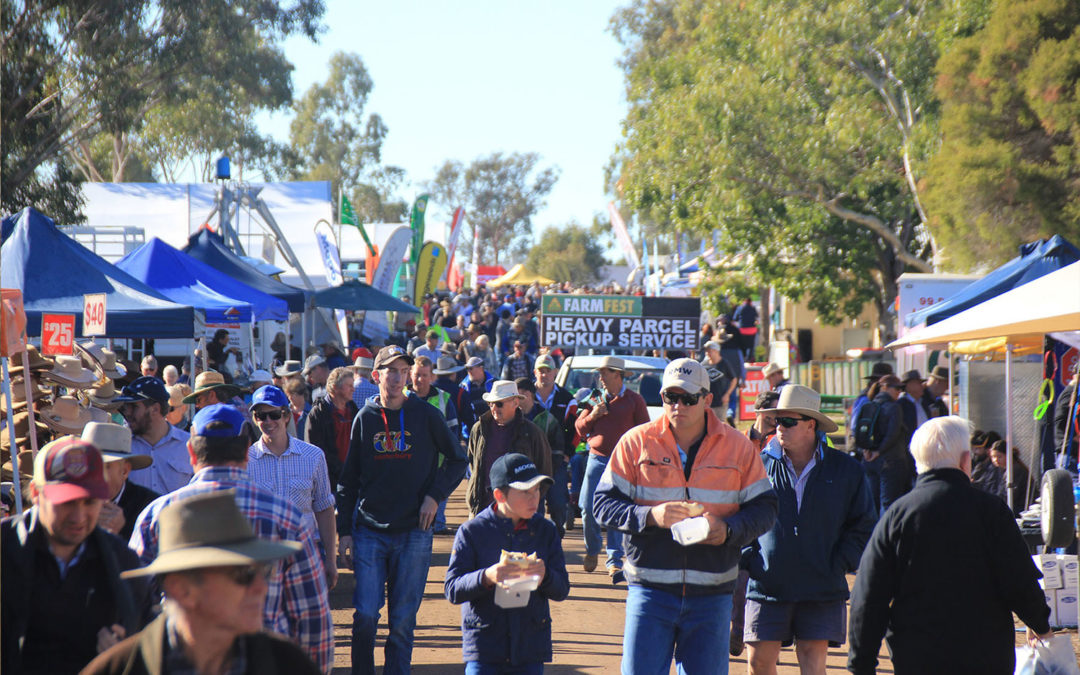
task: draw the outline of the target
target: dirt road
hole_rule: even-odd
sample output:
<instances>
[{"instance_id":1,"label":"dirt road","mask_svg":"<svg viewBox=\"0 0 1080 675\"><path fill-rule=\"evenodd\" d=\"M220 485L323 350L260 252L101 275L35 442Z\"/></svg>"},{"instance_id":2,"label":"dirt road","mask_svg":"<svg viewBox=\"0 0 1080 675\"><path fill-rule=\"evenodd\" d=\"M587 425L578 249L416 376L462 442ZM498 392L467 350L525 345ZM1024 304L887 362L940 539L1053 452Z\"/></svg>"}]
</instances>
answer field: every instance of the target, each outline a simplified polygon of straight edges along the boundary
<instances>
[{"instance_id":1,"label":"dirt road","mask_svg":"<svg viewBox=\"0 0 1080 675\"><path fill-rule=\"evenodd\" d=\"M585 550L579 527L567 534L564 544L571 585L570 597L562 603L552 603L554 663L547 666L546 672L564 675L580 673L619 673L624 615L625 585L612 586L601 564L597 571L590 574L583 571L580 563ZM460 610L444 598L443 583L453 538L449 536L435 536L432 562L423 603L419 613L413 656L413 672L423 675L459 674L463 672L461 653ZM331 594L336 642L335 675L349 673L353 578L350 571L342 570L339 585ZM447 509L448 522L456 526L467 518L463 484L452 498ZM846 673L847 648L829 649L828 672ZM798 671L793 648L782 650L778 674L797 675ZM384 608L377 644L376 663L381 665L386 629ZM745 654L731 659L730 673L742 675L746 670ZM883 647L881 673L893 672ZM1073 643L1077 645L1076 632L1072 630Z\"/></svg>"}]
</instances>

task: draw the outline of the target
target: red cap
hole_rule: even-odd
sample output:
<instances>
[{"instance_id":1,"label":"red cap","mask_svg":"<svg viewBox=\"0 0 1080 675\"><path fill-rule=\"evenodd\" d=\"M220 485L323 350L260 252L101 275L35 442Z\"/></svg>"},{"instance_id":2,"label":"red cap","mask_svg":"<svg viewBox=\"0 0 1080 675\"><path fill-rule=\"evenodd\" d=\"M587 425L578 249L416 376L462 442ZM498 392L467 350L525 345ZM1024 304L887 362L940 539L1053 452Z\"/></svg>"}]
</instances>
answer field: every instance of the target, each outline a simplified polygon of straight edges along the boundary
<instances>
[{"instance_id":1,"label":"red cap","mask_svg":"<svg viewBox=\"0 0 1080 675\"><path fill-rule=\"evenodd\" d=\"M33 483L46 499L55 504L86 498L108 499L109 490L103 474L103 459L99 450L93 445L75 436L67 436L51 442L40 449L35 459Z\"/></svg>"},{"instance_id":2,"label":"red cap","mask_svg":"<svg viewBox=\"0 0 1080 675\"><path fill-rule=\"evenodd\" d=\"M365 347L360 346L354 349L350 355L353 362L360 357L370 358L374 358L373 354Z\"/></svg>"}]
</instances>

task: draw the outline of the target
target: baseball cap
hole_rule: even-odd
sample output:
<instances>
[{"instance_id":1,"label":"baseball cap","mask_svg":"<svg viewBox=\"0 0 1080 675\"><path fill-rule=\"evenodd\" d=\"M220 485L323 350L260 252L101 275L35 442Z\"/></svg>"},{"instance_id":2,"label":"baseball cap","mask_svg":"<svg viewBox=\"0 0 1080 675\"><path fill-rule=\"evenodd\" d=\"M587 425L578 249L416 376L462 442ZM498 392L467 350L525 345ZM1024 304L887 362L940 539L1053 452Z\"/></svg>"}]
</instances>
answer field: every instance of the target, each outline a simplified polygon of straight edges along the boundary
<instances>
[{"instance_id":1,"label":"baseball cap","mask_svg":"<svg viewBox=\"0 0 1080 675\"><path fill-rule=\"evenodd\" d=\"M233 437L240 436L245 419L242 413L229 405L220 403L204 407L198 411L192 419L191 430L191 435L207 437ZM214 428L209 428L211 424L217 422L225 424Z\"/></svg>"},{"instance_id":2,"label":"baseball cap","mask_svg":"<svg viewBox=\"0 0 1080 675\"><path fill-rule=\"evenodd\" d=\"M374 362L374 369L379 370L393 361L399 358L404 359L410 366L414 364L414 359L401 347L397 345L388 345L379 350Z\"/></svg>"},{"instance_id":3,"label":"baseball cap","mask_svg":"<svg viewBox=\"0 0 1080 675\"><path fill-rule=\"evenodd\" d=\"M103 457L97 447L75 436L66 436L47 444L39 450L34 463L33 483L50 502L58 504L84 498L109 499L109 490L103 474Z\"/></svg>"},{"instance_id":4,"label":"baseball cap","mask_svg":"<svg viewBox=\"0 0 1080 675\"><path fill-rule=\"evenodd\" d=\"M553 479L540 473L531 459L521 453L509 453L501 457L494 462L489 474L489 481L492 488L505 489L509 487L521 490L528 490L540 483L553 484Z\"/></svg>"},{"instance_id":5,"label":"baseball cap","mask_svg":"<svg viewBox=\"0 0 1080 675\"><path fill-rule=\"evenodd\" d=\"M536 369L545 368L555 370L555 360L549 355L545 354L538 357L535 362L534 367Z\"/></svg>"},{"instance_id":6,"label":"baseball cap","mask_svg":"<svg viewBox=\"0 0 1080 675\"><path fill-rule=\"evenodd\" d=\"M482 358L477 356L472 356L474 357L469 358L465 365L466 368L480 367L484 366L484 362Z\"/></svg>"},{"instance_id":7,"label":"baseball cap","mask_svg":"<svg viewBox=\"0 0 1080 675\"><path fill-rule=\"evenodd\" d=\"M113 398L113 402L129 402L146 400L157 401L167 405L169 404L170 395L163 381L155 377L149 376L141 376L122 388L120 397Z\"/></svg>"},{"instance_id":8,"label":"baseball cap","mask_svg":"<svg viewBox=\"0 0 1080 675\"><path fill-rule=\"evenodd\" d=\"M669 363L664 370L661 392L672 388L680 388L692 394L710 390L710 381L706 369L700 362L689 358L680 358Z\"/></svg>"},{"instance_id":9,"label":"baseball cap","mask_svg":"<svg viewBox=\"0 0 1080 675\"><path fill-rule=\"evenodd\" d=\"M253 394L249 410L258 405L268 405L281 408L287 408L290 404L286 395L280 388L272 385L265 385L256 390Z\"/></svg>"},{"instance_id":10,"label":"baseball cap","mask_svg":"<svg viewBox=\"0 0 1080 675\"><path fill-rule=\"evenodd\" d=\"M720 352L721 348L721 344L714 340L710 340L705 343L704 348L706 350L710 349L714 349Z\"/></svg>"}]
</instances>

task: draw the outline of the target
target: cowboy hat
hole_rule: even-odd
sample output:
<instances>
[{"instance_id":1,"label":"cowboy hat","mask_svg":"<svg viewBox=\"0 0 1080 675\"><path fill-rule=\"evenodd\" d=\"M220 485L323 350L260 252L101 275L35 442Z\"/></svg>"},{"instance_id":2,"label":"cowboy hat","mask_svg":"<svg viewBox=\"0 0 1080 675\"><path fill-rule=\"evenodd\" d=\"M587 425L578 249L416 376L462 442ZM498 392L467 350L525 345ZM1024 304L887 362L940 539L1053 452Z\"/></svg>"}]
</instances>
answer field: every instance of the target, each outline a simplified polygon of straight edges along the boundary
<instances>
[{"instance_id":1,"label":"cowboy hat","mask_svg":"<svg viewBox=\"0 0 1080 675\"><path fill-rule=\"evenodd\" d=\"M15 430L15 447L28 447L30 435L30 416L28 412L18 412L12 417ZM39 447L49 440L49 427L36 418L34 422ZM9 448L11 445L6 420L0 433L0 447Z\"/></svg>"},{"instance_id":2,"label":"cowboy hat","mask_svg":"<svg viewBox=\"0 0 1080 675\"><path fill-rule=\"evenodd\" d=\"M279 377L287 377L293 375L301 374L302 368L301 362L297 360L286 360L282 365L277 367L273 372Z\"/></svg>"},{"instance_id":3,"label":"cowboy hat","mask_svg":"<svg viewBox=\"0 0 1080 675\"><path fill-rule=\"evenodd\" d=\"M121 578L166 574L180 571L223 566L244 566L268 562L293 555L301 550L302 543L294 541L273 541L256 537L247 519L238 508L235 501L235 489L212 491L176 501L164 507L158 516L159 536L159 552L153 562L146 567L121 572Z\"/></svg>"},{"instance_id":4,"label":"cowboy hat","mask_svg":"<svg viewBox=\"0 0 1080 675\"><path fill-rule=\"evenodd\" d=\"M21 376L12 379L10 388L12 397L12 409L16 411L25 408L27 404L25 390L25 385ZM49 395L51 390L38 385L35 379L31 377L31 396L33 401L37 401ZM0 409L6 414L8 411L6 396L0 396Z\"/></svg>"},{"instance_id":5,"label":"cowboy hat","mask_svg":"<svg viewBox=\"0 0 1080 675\"><path fill-rule=\"evenodd\" d=\"M821 398L819 393L805 386L789 384L782 388L776 407L772 412L777 416L781 416L785 413L794 413L815 419L818 423L818 430L826 432L835 432L838 428L837 424L819 410Z\"/></svg>"},{"instance_id":6,"label":"cowboy hat","mask_svg":"<svg viewBox=\"0 0 1080 675\"><path fill-rule=\"evenodd\" d=\"M85 389L93 385L98 378L94 371L83 368L81 358L61 355L56 357L51 370L41 372L41 379L59 383L70 388Z\"/></svg>"},{"instance_id":7,"label":"cowboy hat","mask_svg":"<svg viewBox=\"0 0 1080 675\"><path fill-rule=\"evenodd\" d=\"M19 467L19 472L21 476L32 477L34 469L34 454L32 450L18 451L17 456ZM5 480L10 480L9 477L14 476L14 467L9 450L2 450L3 460L2 470L5 476ZM43 442L42 446L47 445Z\"/></svg>"},{"instance_id":8,"label":"cowboy hat","mask_svg":"<svg viewBox=\"0 0 1080 675\"><path fill-rule=\"evenodd\" d=\"M26 349L29 359L29 368L32 372L51 369L53 365L53 360L42 356L38 349L33 345L27 344ZM16 351L11 357L11 364L9 368L9 374L13 375L22 373L23 369L22 360L24 354L20 351Z\"/></svg>"},{"instance_id":9,"label":"cowboy hat","mask_svg":"<svg viewBox=\"0 0 1080 675\"><path fill-rule=\"evenodd\" d=\"M436 367L432 371L433 374L438 376L454 374L464 369L464 366L458 364L454 358L450 356L440 356L437 361Z\"/></svg>"},{"instance_id":10,"label":"cowboy hat","mask_svg":"<svg viewBox=\"0 0 1080 675\"><path fill-rule=\"evenodd\" d=\"M114 383L112 379L107 378L95 386L86 391L86 397L92 405L107 410L114 410L119 408L122 402L117 400L121 395L116 391Z\"/></svg>"},{"instance_id":11,"label":"cowboy hat","mask_svg":"<svg viewBox=\"0 0 1080 675\"><path fill-rule=\"evenodd\" d=\"M117 424L98 422L89 422L84 428L80 437L100 450L105 464L123 460L128 461L132 470L144 469L150 466L153 461L151 455L139 454L132 454L131 449L132 434L129 428Z\"/></svg>"},{"instance_id":12,"label":"cowboy hat","mask_svg":"<svg viewBox=\"0 0 1080 675\"><path fill-rule=\"evenodd\" d=\"M935 366L928 377L926 381L935 380L948 381L950 376L948 368L943 366Z\"/></svg>"},{"instance_id":13,"label":"cowboy hat","mask_svg":"<svg viewBox=\"0 0 1080 675\"><path fill-rule=\"evenodd\" d=\"M761 372L763 377L767 378L771 375L777 373L783 373L783 368L778 364L774 362L769 362L763 367Z\"/></svg>"},{"instance_id":14,"label":"cowboy hat","mask_svg":"<svg viewBox=\"0 0 1080 675\"><path fill-rule=\"evenodd\" d=\"M915 380L923 380L920 371L915 369L904 372L900 379L901 383L905 384L910 381Z\"/></svg>"},{"instance_id":15,"label":"cowboy hat","mask_svg":"<svg viewBox=\"0 0 1080 675\"><path fill-rule=\"evenodd\" d=\"M212 370L208 370L201 373L196 377L194 389L192 393L184 397L183 404L194 404L199 394L212 390L221 389L224 397L229 398L236 395L240 392L239 388L233 385L225 383L224 377L222 374Z\"/></svg>"},{"instance_id":16,"label":"cowboy hat","mask_svg":"<svg viewBox=\"0 0 1080 675\"><path fill-rule=\"evenodd\" d=\"M628 372L625 366L625 362L622 358L613 356L604 356L593 370L598 371L605 368L623 373Z\"/></svg>"},{"instance_id":17,"label":"cowboy hat","mask_svg":"<svg viewBox=\"0 0 1080 675\"><path fill-rule=\"evenodd\" d=\"M76 343L76 348L80 351L84 362L89 366L100 372L102 376L117 379L126 377L127 371L123 365L118 363L114 352L101 345L92 342Z\"/></svg>"},{"instance_id":18,"label":"cowboy hat","mask_svg":"<svg viewBox=\"0 0 1080 675\"><path fill-rule=\"evenodd\" d=\"M893 374L893 368L890 364L883 362L876 362L872 367L871 373L863 378L866 380L876 380L885 375Z\"/></svg>"},{"instance_id":19,"label":"cowboy hat","mask_svg":"<svg viewBox=\"0 0 1080 675\"><path fill-rule=\"evenodd\" d=\"M509 380L496 380L493 384L491 390L482 395L482 399L487 402L495 402L505 400L511 398L524 398L518 391L516 383Z\"/></svg>"},{"instance_id":20,"label":"cowboy hat","mask_svg":"<svg viewBox=\"0 0 1080 675\"><path fill-rule=\"evenodd\" d=\"M94 417L90 409L82 406L77 399L71 396L63 396L58 398L50 406L45 406L39 413L40 420L54 430L66 434L80 435L87 423L93 421Z\"/></svg>"}]
</instances>

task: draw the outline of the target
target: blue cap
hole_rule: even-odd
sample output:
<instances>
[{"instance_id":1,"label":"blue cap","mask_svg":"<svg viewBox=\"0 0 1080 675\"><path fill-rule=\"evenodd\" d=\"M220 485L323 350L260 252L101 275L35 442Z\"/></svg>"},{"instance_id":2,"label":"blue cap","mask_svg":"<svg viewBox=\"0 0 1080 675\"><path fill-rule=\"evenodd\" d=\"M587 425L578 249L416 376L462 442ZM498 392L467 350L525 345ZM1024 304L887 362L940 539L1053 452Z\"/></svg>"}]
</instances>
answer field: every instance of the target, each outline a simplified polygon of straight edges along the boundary
<instances>
[{"instance_id":1,"label":"blue cap","mask_svg":"<svg viewBox=\"0 0 1080 675\"><path fill-rule=\"evenodd\" d=\"M113 402L128 402L148 400L157 401L168 405L170 396L163 381L155 377L149 376L141 376L122 388L120 397L113 398Z\"/></svg>"},{"instance_id":2,"label":"blue cap","mask_svg":"<svg viewBox=\"0 0 1080 675\"><path fill-rule=\"evenodd\" d=\"M191 426L191 432L192 436L215 437L236 437L241 435L245 419L244 415L235 408L227 404L220 403L207 406L199 410L194 416ZM222 422L226 424L213 428L208 428L213 422Z\"/></svg>"},{"instance_id":3,"label":"blue cap","mask_svg":"<svg viewBox=\"0 0 1080 675\"><path fill-rule=\"evenodd\" d=\"M281 408L288 408L290 404L286 394L278 387L271 385L265 385L257 389L253 394L249 410L258 405L268 405Z\"/></svg>"},{"instance_id":4,"label":"blue cap","mask_svg":"<svg viewBox=\"0 0 1080 675\"><path fill-rule=\"evenodd\" d=\"M531 459L521 453L508 453L498 458L493 464L489 474L489 482L492 489L505 489L510 487L521 490L527 490L540 483L553 484L553 479L540 473Z\"/></svg>"}]
</instances>

